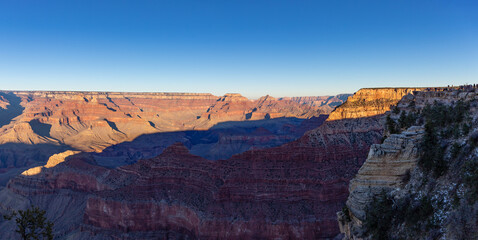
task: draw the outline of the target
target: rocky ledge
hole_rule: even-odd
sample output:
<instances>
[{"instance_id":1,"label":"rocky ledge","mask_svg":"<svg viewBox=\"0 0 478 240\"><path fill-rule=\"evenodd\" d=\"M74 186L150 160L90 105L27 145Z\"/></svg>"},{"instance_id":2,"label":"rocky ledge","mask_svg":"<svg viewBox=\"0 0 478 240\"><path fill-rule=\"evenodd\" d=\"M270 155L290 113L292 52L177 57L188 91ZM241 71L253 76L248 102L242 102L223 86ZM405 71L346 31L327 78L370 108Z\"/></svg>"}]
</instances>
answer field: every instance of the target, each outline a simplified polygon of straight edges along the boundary
<instances>
[{"instance_id":1,"label":"rocky ledge","mask_svg":"<svg viewBox=\"0 0 478 240\"><path fill-rule=\"evenodd\" d=\"M349 188L350 193L346 205L350 216L345 216L343 212L338 212L340 231L345 235L345 239L354 239L353 236L362 231L361 227L365 217L365 210L375 196L384 191L389 191L401 186L410 174L410 172L417 164L419 156L418 146L423 136L424 132L423 127L412 127L400 134L393 134L389 137L381 144L375 144L370 147L370 151L365 162L359 170L356 176L350 181ZM348 217L351 221L347 221Z\"/></svg>"}]
</instances>

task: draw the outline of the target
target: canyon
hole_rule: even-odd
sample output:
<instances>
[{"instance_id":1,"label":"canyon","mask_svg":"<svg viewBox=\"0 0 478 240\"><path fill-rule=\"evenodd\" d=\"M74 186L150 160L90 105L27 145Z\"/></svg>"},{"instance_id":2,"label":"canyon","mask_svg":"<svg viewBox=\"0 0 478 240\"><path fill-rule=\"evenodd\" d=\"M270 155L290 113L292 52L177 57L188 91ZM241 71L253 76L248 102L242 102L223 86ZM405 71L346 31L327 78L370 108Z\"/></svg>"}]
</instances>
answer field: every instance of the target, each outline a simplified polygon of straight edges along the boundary
<instances>
[{"instance_id":1,"label":"canyon","mask_svg":"<svg viewBox=\"0 0 478 240\"><path fill-rule=\"evenodd\" d=\"M301 117L309 119L301 121L294 127L281 123L269 127L255 128L259 135L276 136L272 128L281 133L286 125L290 132L299 132L303 135L292 141L279 143L275 146L265 145L235 152L229 156L214 153L228 148L223 144L217 145L217 150L196 155L191 153L200 149L193 136L187 141L168 141L169 137L158 137L157 134L178 134L174 132L146 134L130 141L108 146L100 149L86 148L81 153L70 156L70 152L50 158L44 167L27 170L9 180L7 185L0 193L1 209L18 209L33 204L47 210L47 218L54 220L57 237L72 239L155 239L159 238L178 239L326 239L335 237L339 232L336 214L343 206L348 196L348 184L366 159L370 146L381 141L383 134L384 114L404 96L415 93L419 89L407 88L386 88L382 89L361 89L331 113L328 119L321 118L317 103L304 104L303 100L278 100L267 96L255 101L250 101L237 94L229 94L215 99L200 111L194 112L188 104L182 114L190 117L179 126L180 134L198 134L180 130L196 127L201 134L216 129L236 129L244 124L253 124ZM83 104L100 102L117 111L121 108L89 95L86 99L76 98ZM126 122L122 123L117 119L111 118L120 132L127 132ZM223 131L220 135L231 146L243 137L233 139ZM199 106L201 101L210 101L210 95L192 95ZM153 121L154 113L132 121L137 124L143 120ZM0 229L5 232L13 227L12 223L5 222L0 224ZM272 137L253 138L252 142L268 142ZM98 126L107 127L108 123L98 124L102 119L88 118ZM52 132L49 138L44 136L43 140L62 139ZM157 120L153 126L164 128L167 124ZM137 113L148 112L144 106ZM221 124L219 119L227 119L227 124ZM205 159L201 154L217 160ZM103 105L102 111L111 111Z\"/></svg>"},{"instance_id":2,"label":"canyon","mask_svg":"<svg viewBox=\"0 0 478 240\"><path fill-rule=\"evenodd\" d=\"M299 138L303 133L320 125L325 119L331 108L328 104L338 105L346 98L326 97L310 97L310 101L321 102L317 99L330 100L319 106L285 99L281 100L266 96L256 100L250 100L238 94L227 94L219 98L211 94L189 93L134 93L100 92L2 91L0 95L0 185L4 186L8 179L31 167L44 164L51 155L70 150L96 153L98 162L106 166L116 166L133 162L144 157L153 157L159 154L168 146L176 142L184 142L194 153L210 159L225 159L235 154L254 148L274 147ZM141 136L134 144L147 145L145 148L133 151L115 151L116 145L133 141Z\"/></svg>"}]
</instances>

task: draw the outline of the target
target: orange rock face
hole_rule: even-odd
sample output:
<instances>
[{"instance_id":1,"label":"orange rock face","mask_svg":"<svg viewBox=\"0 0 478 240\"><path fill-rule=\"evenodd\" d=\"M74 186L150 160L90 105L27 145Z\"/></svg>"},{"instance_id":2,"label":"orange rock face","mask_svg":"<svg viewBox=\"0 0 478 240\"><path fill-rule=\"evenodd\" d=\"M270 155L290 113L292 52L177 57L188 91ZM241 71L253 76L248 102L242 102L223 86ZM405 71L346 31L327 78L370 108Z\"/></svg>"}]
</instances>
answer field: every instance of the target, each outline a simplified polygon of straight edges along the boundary
<instances>
[{"instance_id":1,"label":"orange rock face","mask_svg":"<svg viewBox=\"0 0 478 240\"><path fill-rule=\"evenodd\" d=\"M387 111L389 111L391 106L395 106L405 95L410 94L414 92L423 90L423 88L377 88L369 89L365 88L360 90L347 100L347 102L330 114L328 121L351 118L360 118L374 116L382 114Z\"/></svg>"},{"instance_id":2,"label":"orange rock face","mask_svg":"<svg viewBox=\"0 0 478 240\"><path fill-rule=\"evenodd\" d=\"M22 114L0 129L0 143L16 142L34 144L39 143L62 144L84 151L100 151L106 147L121 142L131 140L140 135L162 131L174 131L187 128L187 123L195 120L200 113L216 100L215 96L208 94L154 94L104 93L48 92L12 92L11 95L21 99L20 105L25 109Z\"/></svg>"}]
</instances>

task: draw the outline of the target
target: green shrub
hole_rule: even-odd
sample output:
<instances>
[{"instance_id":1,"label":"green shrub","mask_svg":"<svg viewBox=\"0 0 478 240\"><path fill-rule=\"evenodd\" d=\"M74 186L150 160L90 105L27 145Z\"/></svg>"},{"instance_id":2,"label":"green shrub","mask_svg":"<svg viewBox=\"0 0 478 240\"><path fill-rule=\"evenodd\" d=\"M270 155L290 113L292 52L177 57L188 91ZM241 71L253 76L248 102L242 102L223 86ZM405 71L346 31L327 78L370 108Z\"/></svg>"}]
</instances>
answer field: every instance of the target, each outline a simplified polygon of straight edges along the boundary
<instances>
[{"instance_id":1,"label":"green shrub","mask_svg":"<svg viewBox=\"0 0 478 240\"><path fill-rule=\"evenodd\" d=\"M461 134L460 125L456 123L454 124L453 125L451 131L453 136L455 139L459 138Z\"/></svg>"},{"instance_id":2,"label":"green shrub","mask_svg":"<svg viewBox=\"0 0 478 240\"><path fill-rule=\"evenodd\" d=\"M462 173L463 179L466 187L470 190L467 195L468 200L472 203L475 203L478 199L478 159L475 158L466 162L463 166Z\"/></svg>"},{"instance_id":3,"label":"green shrub","mask_svg":"<svg viewBox=\"0 0 478 240\"><path fill-rule=\"evenodd\" d=\"M436 102L432 105L428 105L423 108L422 114L428 122L430 122L433 126L438 127L445 127L455 123L460 123L467 118L470 104L461 100L451 106L446 106L442 104Z\"/></svg>"},{"instance_id":4,"label":"green shrub","mask_svg":"<svg viewBox=\"0 0 478 240\"><path fill-rule=\"evenodd\" d=\"M398 106L394 106L392 112L395 114L399 114L400 112L400 108L399 110Z\"/></svg>"},{"instance_id":5,"label":"green shrub","mask_svg":"<svg viewBox=\"0 0 478 240\"><path fill-rule=\"evenodd\" d=\"M418 116L416 113L412 112L406 113L403 111L401 114L399 119L398 122L401 129L406 129L414 125L415 125Z\"/></svg>"},{"instance_id":6,"label":"green shrub","mask_svg":"<svg viewBox=\"0 0 478 240\"><path fill-rule=\"evenodd\" d=\"M422 154L419 160L418 164L424 172L428 172L432 171L435 177L439 177L445 173L448 169L448 165L444 157L444 152L445 154L444 148L440 147L439 144L437 135L436 135L434 127L428 122L425 125L425 134L423 138L421 146Z\"/></svg>"},{"instance_id":7,"label":"green shrub","mask_svg":"<svg viewBox=\"0 0 478 240\"><path fill-rule=\"evenodd\" d=\"M425 135L422 141L422 154L418 164L424 172L432 171L435 177L439 177L448 171L448 163L444 158L445 148L440 146L440 139L447 139L451 137L458 138L463 133L467 134L472 127L466 123L462 124L462 129L460 132L460 125L464 120L468 118L468 111L470 107L469 102L465 102L461 100L451 106L447 106L436 102L432 105L425 106L422 111L422 117L426 120L425 129ZM459 149L452 148L452 157L456 158L459 152ZM478 133L476 138L470 138L471 141L475 146L478 145Z\"/></svg>"},{"instance_id":8,"label":"green shrub","mask_svg":"<svg viewBox=\"0 0 478 240\"><path fill-rule=\"evenodd\" d=\"M463 136L464 135L466 135L470 132L471 128L471 124L467 123L463 123L461 128Z\"/></svg>"},{"instance_id":9,"label":"green shrub","mask_svg":"<svg viewBox=\"0 0 478 240\"><path fill-rule=\"evenodd\" d=\"M386 122L386 124L387 128L390 133L390 134L394 134L398 133L398 129L394 120L392 119L391 119L390 115L387 115Z\"/></svg>"},{"instance_id":10,"label":"green shrub","mask_svg":"<svg viewBox=\"0 0 478 240\"><path fill-rule=\"evenodd\" d=\"M407 116L405 111L402 111L398 120L398 121L400 128L405 128L407 124Z\"/></svg>"},{"instance_id":11,"label":"green shrub","mask_svg":"<svg viewBox=\"0 0 478 240\"><path fill-rule=\"evenodd\" d=\"M345 217L345 221L347 222L351 222L349 207L348 209L347 205L344 205L343 209L342 207L342 212Z\"/></svg>"},{"instance_id":12,"label":"green shrub","mask_svg":"<svg viewBox=\"0 0 478 240\"><path fill-rule=\"evenodd\" d=\"M452 159L456 159L458 156L461 150L461 146L456 142L452 145L450 152L451 152L451 157Z\"/></svg>"},{"instance_id":13,"label":"green shrub","mask_svg":"<svg viewBox=\"0 0 478 240\"><path fill-rule=\"evenodd\" d=\"M391 226L393 218L395 214L392 207L393 206L393 202L384 190L378 196L374 196L373 200L366 210L366 216L364 224L367 234L371 234L372 239L376 239L380 240L384 239L388 239L387 233Z\"/></svg>"},{"instance_id":14,"label":"green shrub","mask_svg":"<svg viewBox=\"0 0 478 240\"><path fill-rule=\"evenodd\" d=\"M408 217L405 219L408 226L415 226L419 223L421 222L425 222L434 212L434 210L431 199L427 196L426 196L422 198L421 198L416 202L410 202L406 211L406 214L404 214Z\"/></svg>"},{"instance_id":15,"label":"green shrub","mask_svg":"<svg viewBox=\"0 0 478 240\"><path fill-rule=\"evenodd\" d=\"M478 131L473 132L470 136L469 139L470 144L474 147L478 146Z\"/></svg>"},{"instance_id":16,"label":"green shrub","mask_svg":"<svg viewBox=\"0 0 478 240\"><path fill-rule=\"evenodd\" d=\"M393 199L384 191L374 197L373 200L366 209L366 217L364 223L366 233L372 237L372 239L389 239L388 236L394 234L390 234L390 229L395 226L399 226L403 224L414 232L419 233L426 227L427 230L438 227L432 217L434 214L435 209L433 206L431 198L427 196L422 197L418 197L414 194L410 194L398 199Z\"/></svg>"},{"instance_id":17,"label":"green shrub","mask_svg":"<svg viewBox=\"0 0 478 240\"><path fill-rule=\"evenodd\" d=\"M45 239L52 240L54 237L52 232L53 228L53 223L45 218L46 211L41 209L35 206L32 206L26 210L13 211L11 214L2 216L7 220L11 220L15 218L17 228L15 232L19 233L22 240L34 240Z\"/></svg>"},{"instance_id":18,"label":"green shrub","mask_svg":"<svg viewBox=\"0 0 478 240\"><path fill-rule=\"evenodd\" d=\"M414 108L416 104L415 101L411 101L408 106L408 107L413 108Z\"/></svg>"}]
</instances>

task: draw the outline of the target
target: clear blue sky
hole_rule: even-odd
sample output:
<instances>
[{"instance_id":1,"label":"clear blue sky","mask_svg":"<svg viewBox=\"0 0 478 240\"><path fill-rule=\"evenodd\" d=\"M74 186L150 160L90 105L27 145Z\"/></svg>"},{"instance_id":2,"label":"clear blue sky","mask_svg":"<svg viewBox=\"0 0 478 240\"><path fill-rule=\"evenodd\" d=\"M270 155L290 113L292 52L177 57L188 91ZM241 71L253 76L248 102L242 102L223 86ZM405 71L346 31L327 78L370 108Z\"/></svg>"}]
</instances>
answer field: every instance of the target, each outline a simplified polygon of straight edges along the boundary
<instances>
[{"instance_id":1,"label":"clear blue sky","mask_svg":"<svg viewBox=\"0 0 478 240\"><path fill-rule=\"evenodd\" d=\"M266 94L279 96L324 95L353 92L363 87L402 86L428 86L470 83L478 83L478 1L318 1L282 1L278 0L264 1L231 0L211 1L118 1L28 1L0 0L0 90L73 90L208 92L219 95L229 92L238 92L252 99Z\"/></svg>"}]
</instances>

